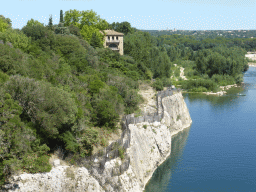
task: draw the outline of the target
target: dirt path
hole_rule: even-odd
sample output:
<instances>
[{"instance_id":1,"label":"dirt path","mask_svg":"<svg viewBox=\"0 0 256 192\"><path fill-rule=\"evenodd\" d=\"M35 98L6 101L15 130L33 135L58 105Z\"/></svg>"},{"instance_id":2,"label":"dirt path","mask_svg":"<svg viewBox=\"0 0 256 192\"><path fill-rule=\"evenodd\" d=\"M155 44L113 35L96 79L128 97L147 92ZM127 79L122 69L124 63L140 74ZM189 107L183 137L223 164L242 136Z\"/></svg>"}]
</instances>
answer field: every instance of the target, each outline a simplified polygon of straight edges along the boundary
<instances>
[{"instance_id":1,"label":"dirt path","mask_svg":"<svg viewBox=\"0 0 256 192\"><path fill-rule=\"evenodd\" d=\"M155 112L157 112L156 98L156 94L157 92L150 86L146 84L141 84L139 88L139 92L138 92L144 99L145 100L144 103L139 106L140 110L146 114L151 114Z\"/></svg>"},{"instance_id":2,"label":"dirt path","mask_svg":"<svg viewBox=\"0 0 256 192\"><path fill-rule=\"evenodd\" d=\"M184 75L184 68L182 67L180 67L180 77L185 80L187 80L187 79Z\"/></svg>"},{"instance_id":3,"label":"dirt path","mask_svg":"<svg viewBox=\"0 0 256 192\"><path fill-rule=\"evenodd\" d=\"M184 75L184 68L182 67L180 67L180 77L185 80L187 80L187 79ZM178 64L174 64L175 68L177 65ZM178 81L177 77L175 80ZM170 77L173 78L173 75ZM174 74L174 71L173 72Z\"/></svg>"}]
</instances>

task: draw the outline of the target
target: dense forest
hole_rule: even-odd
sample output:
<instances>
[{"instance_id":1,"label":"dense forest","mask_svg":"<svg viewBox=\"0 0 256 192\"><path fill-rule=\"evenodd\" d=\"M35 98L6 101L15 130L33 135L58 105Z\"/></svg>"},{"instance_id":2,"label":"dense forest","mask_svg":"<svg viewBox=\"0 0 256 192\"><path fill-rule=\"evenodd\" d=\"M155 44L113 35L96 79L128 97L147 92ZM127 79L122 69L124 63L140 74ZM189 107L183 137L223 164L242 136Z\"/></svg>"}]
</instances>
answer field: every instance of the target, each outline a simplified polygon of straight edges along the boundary
<instances>
[{"instance_id":1,"label":"dense forest","mask_svg":"<svg viewBox=\"0 0 256 192\"><path fill-rule=\"evenodd\" d=\"M48 172L52 169L49 161L50 155L58 145L74 156L71 163L75 163L77 157L86 157L92 155L97 146L106 147L108 133L117 131L120 127L119 123L123 115L136 112L143 101L142 97L138 94L139 85L142 81L149 84L157 90L161 90L165 87L178 83L185 89L195 91L218 90L218 85L240 83L243 79L243 73L248 67L248 62L245 58L246 49L238 44L228 44L229 40L218 39L200 41L188 36L168 35L156 37L132 27L129 22L115 23L109 24L106 20L102 19L92 10L84 11L72 10L66 11L64 15L61 9L59 25L53 25L51 16L47 26L31 18L22 29L13 29L10 19L0 15L0 171L0 186L7 182L10 176L18 171L25 171L29 173ZM108 48L103 48L103 34L99 32L106 29L113 29L124 34L124 55L122 56ZM174 81L171 76L179 77L178 68L173 65L176 63L185 68L185 75L190 79L186 81Z\"/></svg>"}]
</instances>

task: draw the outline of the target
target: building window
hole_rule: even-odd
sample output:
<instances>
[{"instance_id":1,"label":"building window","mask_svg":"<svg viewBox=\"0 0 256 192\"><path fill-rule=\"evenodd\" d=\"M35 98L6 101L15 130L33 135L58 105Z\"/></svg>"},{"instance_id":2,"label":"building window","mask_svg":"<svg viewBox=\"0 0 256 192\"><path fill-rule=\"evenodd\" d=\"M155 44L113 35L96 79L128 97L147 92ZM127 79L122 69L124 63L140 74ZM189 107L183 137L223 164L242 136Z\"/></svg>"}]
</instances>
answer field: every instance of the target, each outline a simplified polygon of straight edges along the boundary
<instances>
[{"instance_id":1,"label":"building window","mask_svg":"<svg viewBox=\"0 0 256 192\"><path fill-rule=\"evenodd\" d=\"M109 47L112 48L117 48L119 47L115 44L110 44Z\"/></svg>"},{"instance_id":2,"label":"building window","mask_svg":"<svg viewBox=\"0 0 256 192\"><path fill-rule=\"evenodd\" d=\"M118 36L116 36L117 41L118 40Z\"/></svg>"},{"instance_id":3,"label":"building window","mask_svg":"<svg viewBox=\"0 0 256 192\"><path fill-rule=\"evenodd\" d=\"M110 36L108 36L108 40L110 40Z\"/></svg>"},{"instance_id":4,"label":"building window","mask_svg":"<svg viewBox=\"0 0 256 192\"><path fill-rule=\"evenodd\" d=\"M114 36L112 36L112 40L114 40Z\"/></svg>"}]
</instances>

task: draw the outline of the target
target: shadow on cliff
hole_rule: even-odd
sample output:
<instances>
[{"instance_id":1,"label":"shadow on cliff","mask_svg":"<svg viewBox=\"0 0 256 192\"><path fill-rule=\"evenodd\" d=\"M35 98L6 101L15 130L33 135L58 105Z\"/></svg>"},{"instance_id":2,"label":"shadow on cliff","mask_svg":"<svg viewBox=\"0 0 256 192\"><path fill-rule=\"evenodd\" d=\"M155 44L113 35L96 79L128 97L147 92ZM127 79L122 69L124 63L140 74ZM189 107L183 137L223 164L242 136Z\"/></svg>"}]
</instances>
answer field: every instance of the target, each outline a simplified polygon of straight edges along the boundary
<instances>
[{"instance_id":1,"label":"shadow on cliff","mask_svg":"<svg viewBox=\"0 0 256 192\"><path fill-rule=\"evenodd\" d=\"M149 181L145 188L144 192L153 192L157 191L160 192L165 191L168 184L171 178L172 172L175 171L178 161L182 158L184 147L185 147L188 136L189 135L190 127L189 127L180 132L172 137L172 141L171 154L165 161L165 162L158 167L155 171L152 177Z\"/></svg>"}]
</instances>

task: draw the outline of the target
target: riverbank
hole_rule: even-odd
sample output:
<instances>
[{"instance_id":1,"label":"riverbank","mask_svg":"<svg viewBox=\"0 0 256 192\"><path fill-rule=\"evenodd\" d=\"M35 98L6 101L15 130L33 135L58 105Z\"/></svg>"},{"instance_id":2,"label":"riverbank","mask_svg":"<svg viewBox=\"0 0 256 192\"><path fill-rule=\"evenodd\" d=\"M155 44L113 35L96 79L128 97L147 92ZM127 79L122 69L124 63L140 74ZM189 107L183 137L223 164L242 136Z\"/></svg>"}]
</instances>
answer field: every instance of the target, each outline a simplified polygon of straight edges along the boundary
<instances>
[{"instance_id":1,"label":"riverbank","mask_svg":"<svg viewBox=\"0 0 256 192\"><path fill-rule=\"evenodd\" d=\"M228 92L225 91L233 87L241 87L236 84L233 85L221 86L219 87L223 90L215 93L213 92L194 92L182 91L182 93L200 93L208 95L211 95L222 96Z\"/></svg>"}]
</instances>

